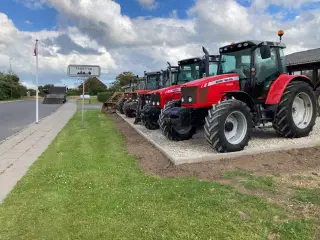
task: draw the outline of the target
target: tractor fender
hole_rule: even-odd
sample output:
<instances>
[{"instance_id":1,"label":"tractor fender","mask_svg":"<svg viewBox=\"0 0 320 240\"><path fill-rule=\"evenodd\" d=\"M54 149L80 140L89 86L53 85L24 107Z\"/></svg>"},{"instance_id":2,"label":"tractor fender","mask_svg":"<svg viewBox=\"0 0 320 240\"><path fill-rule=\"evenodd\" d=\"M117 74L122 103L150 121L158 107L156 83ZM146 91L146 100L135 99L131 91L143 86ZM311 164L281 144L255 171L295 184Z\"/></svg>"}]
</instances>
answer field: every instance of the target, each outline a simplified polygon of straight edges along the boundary
<instances>
[{"instance_id":1,"label":"tractor fender","mask_svg":"<svg viewBox=\"0 0 320 240\"><path fill-rule=\"evenodd\" d=\"M254 110L255 106L255 102L253 98L250 95L243 91L227 91L225 92L224 93L224 97L223 95L222 99L232 97L247 104L248 107L252 110Z\"/></svg>"},{"instance_id":2,"label":"tractor fender","mask_svg":"<svg viewBox=\"0 0 320 240\"><path fill-rule=\"evenodd\" d=\"M303 75L293 75L281 74L272 84L270 87L265 103L266 104L270 105L279 103L282 97L284 91L288 84L292 81L302 81L308 83L314 90L314 86L309 78Z\"/></svg>"}]
</instances>

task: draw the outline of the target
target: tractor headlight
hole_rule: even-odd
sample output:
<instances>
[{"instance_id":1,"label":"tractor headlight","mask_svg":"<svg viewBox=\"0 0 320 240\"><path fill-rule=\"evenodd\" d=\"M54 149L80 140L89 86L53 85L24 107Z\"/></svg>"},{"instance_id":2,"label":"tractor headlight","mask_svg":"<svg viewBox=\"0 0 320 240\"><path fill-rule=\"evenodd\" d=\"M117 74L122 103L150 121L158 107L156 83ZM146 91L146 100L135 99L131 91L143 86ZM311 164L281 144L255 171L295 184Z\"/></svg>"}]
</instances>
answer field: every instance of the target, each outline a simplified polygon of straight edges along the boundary
<instances>
[{"instance_id":1,"label":"tractor headlight","mask_svg":"<svg viewBox=\"0 0 320 240\"><path fill-rule=\"evenodd\" d=\"M160 102L158 100L157 103L158 107L160 104Z\"/></svg>"},{"instance_id":2,"label":"tractor headlight","mask_svg":"<svg viewBox=\"0 0 320 240\"><path fill-rule=\"evenodd\" d=\"M182 102L184 102L184 98L182 96L181 101Z\"/></svg>"},{"instance_id":3,"label":"tractor headlight","mask_svg":"<svg viewBox=\"0 0 320 240\"><path fill-rule=\"evenodd\" d=\"M153 100L152 105L155 105L155 102Z\"/></svg>"},{"instance_id":4,"label":"tractor headlight","mask_svg":"<svg viewBox=\"0 0 320 240\"><path fill-rule=\"evenodd\" d=\"M188 97L188 102L192 102L192 97Z\"/></svg>"}]
</instances>

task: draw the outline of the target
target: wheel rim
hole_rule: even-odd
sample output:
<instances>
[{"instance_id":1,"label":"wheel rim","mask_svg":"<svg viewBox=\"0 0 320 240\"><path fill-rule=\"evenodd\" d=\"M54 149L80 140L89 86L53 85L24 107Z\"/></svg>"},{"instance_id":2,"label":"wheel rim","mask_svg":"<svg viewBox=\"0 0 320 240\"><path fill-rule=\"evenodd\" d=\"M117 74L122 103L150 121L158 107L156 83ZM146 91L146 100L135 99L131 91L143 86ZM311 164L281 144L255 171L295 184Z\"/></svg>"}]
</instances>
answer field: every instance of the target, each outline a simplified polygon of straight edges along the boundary
<instances>
[{"instance_id":1,"label":"wheel rim","mask_svg":"<svg viewBox=\"0 0 320 240\"><path fill-rule=\"evenodd\" d=\"M192 128L192 126L188 126L190 127L173 127L176 132L181 135L182 135L186 134L190 132Z\"/></svg>"},{"instance_id":2,"label":"wheel rim","mask_svg":"<svg viewBox=\"0 0 320 240\"><path fill-rule=\"evenodd\" d=\"M295 124L298 128L303 129L307 127L311 121L312 119L313 107L311 99L308 94L304 93L301 93L297 94L293 102L292 109L292 114L293 120Z\"/></svg>"},{"instance_id":3,"label":"wheel rim","mask_svg":"<svg viewBox=\"0 0 320 240\"><path fill-rule=\"evenodd\" d=\"M226 119L224 125L224 133L227 141L230 143L235 145L240 143L245 137L247 132L248 127L247 126L247 122L246 118L243 113L239 112L240 111L237 111L230 113Z\"/></svg>"}]
</instances>

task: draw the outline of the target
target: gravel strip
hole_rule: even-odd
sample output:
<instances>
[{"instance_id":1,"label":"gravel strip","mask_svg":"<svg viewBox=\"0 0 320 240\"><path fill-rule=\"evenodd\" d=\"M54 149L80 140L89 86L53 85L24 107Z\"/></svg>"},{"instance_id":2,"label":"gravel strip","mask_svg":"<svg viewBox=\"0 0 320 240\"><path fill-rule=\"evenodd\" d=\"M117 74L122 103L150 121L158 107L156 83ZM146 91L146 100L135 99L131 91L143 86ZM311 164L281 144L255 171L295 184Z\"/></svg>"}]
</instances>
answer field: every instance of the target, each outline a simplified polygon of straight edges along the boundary
<instances>
[{"instance_id":1,"label":"gravel strip","mask_svg":"<svg viewBox=\"0 0 320 240\"><path fill-rule=\"evenodd\" d=\"M193 138L187 141L175 142L170 141L162 134L160 130L149 130L140 124L136 125L133 125L134 119L125 117L124 115L119 115L129 122L131 126L139 130L163 148L167 153L175 158L188 159L202 159L209 158L216 155L224 155L218 153L212 149L205 139L203 130L199 130L199 132L193 136ZM287 149L291 147L304 146L304 147L313 146L320 143L320 118L318 118L312 132L309 137L293 139L286 139L277 136L271 125L266 126L266 128L258 129L254 130L252 138L249 142L249 145L244 150L245 152L252 153L270 152L281 149Z\"/></svg>"}]
</instances>

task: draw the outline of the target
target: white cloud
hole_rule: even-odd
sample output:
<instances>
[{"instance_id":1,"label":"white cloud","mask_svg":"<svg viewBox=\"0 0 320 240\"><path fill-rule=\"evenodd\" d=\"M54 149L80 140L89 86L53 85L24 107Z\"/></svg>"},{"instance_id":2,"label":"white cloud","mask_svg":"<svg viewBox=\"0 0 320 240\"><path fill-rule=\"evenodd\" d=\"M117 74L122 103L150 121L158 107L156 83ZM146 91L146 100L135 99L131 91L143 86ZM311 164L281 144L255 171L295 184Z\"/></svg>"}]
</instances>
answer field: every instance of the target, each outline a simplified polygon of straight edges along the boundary
<instances>
[{"instance_id":1,"label":"white cloud","mask_svg":"<svg viewBox=\"0 0 320 240\"><path fill-rule=\"evenodd\" d=\"M262 11L272 3L290 8L297 8L313 0L297 0L290 6L287 0L275 1L255 0L249 8L244 7L234 0L195 0L194 4L188 11L188 19L179 19L175 10L171 12L170 17L166 18L152 17L143 17L131 18L122 14L120 5L114 1L108 0L84 0L80 1L68 0L24 0L25 4L33 8L40 7L46 4L58 11L61 22L57 24L57 30L46 30L34 32L19 31L7 16L0 13L0 70L8 69L9 55L13 58L12 62L13 70L20 74L23 79L31 81L34 77L35 65L33 50L35 39L40 39L39 54L40 82L58 83L62 78L65 83L67 64L100 64L104 73L103 81L113 80L116 75L123 71L132 71L137 74L142 74L144 70L158 70L166 67L166 62L176 65L178 60L190 57L203 55L201 45L205 46L211 54L216 54L221 45L248 39L277 40L277 31L282 28L285 32L283 40L287 45L287 53L299 50L319 47L320 37L320 17L319 10L304 12L296 11L300 14L293 20L282 22L283 11L273 16ZM65 20L70 20L73 26L68 26ZM157 1L149 1L151 5ZM104 9L104 11L97 11L97 9Z\"/></svg>"},{"instance_id":2,"label":"white cloud","mask_svg":"<svg viewBox=\"0 0 320 240\"><path fill-rule=\"evenodd\" d=\"M157 0L137 0L140 5L145 8L151 10L156 8L158 4L156 1Z\"/></svg>"},{"instance_id":3,"label":"white cloud","mask_svg":"<svg viewBox=\"0 0 320 240\"><path fill-rule=\"evenodd\" d=\"M24 22L29 25L32 25L33 23L31 21L27 20Z\"/></svg>"}]
</instances>

